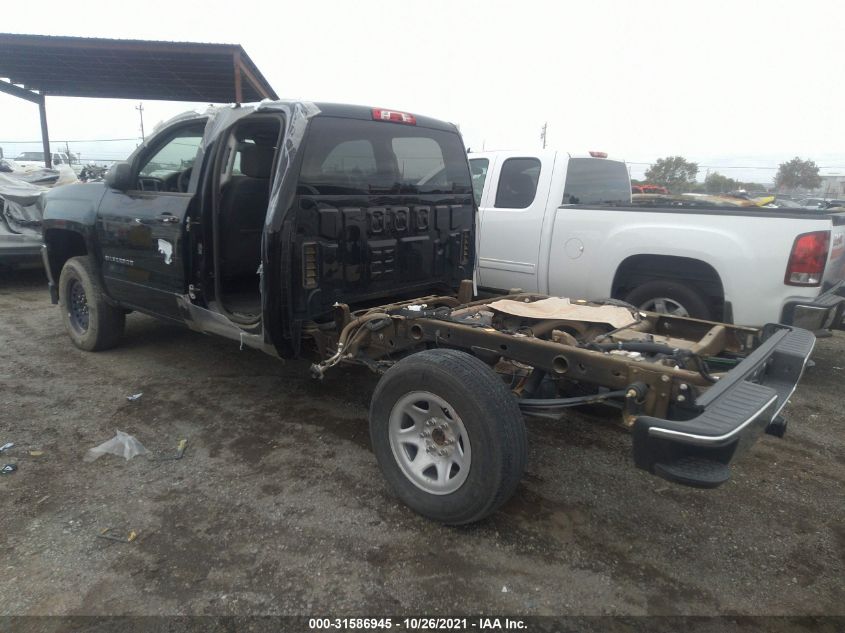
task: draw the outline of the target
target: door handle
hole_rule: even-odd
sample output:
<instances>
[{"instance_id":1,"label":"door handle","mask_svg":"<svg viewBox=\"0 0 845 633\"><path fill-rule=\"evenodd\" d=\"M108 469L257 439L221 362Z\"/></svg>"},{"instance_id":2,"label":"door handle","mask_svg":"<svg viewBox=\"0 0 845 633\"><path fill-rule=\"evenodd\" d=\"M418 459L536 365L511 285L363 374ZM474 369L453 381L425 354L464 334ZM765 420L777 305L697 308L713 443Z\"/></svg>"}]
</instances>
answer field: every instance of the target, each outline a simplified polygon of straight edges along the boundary
<instances>
[{"instance_id":1,"label":"door handle","mask_svg":"<svg viewBox=\"0 0 845 633\"><path fill-rule=\"evenodd\" d=\"M179 218L168 213L163 213L158 216L158 219L160 222L170 224L179 222Z\"/></svg>"}]
</instances>

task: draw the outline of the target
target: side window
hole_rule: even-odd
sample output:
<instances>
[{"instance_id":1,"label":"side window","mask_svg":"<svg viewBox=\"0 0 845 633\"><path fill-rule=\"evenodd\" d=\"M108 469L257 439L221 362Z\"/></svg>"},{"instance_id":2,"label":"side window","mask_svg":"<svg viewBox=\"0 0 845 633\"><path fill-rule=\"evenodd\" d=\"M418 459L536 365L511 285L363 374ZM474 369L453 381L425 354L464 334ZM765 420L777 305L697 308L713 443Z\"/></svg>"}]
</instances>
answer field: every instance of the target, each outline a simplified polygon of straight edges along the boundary
<instances>
[{"instance_id":1,"label":"side window","mask_svg":"<svg viewBox=\"0 0 845 633\"><path fill-rule=\"evenodd\" d=\"M476 205L480 205L484 186L486 179L489 166L489 160L484 158L469 160L471 173L473 192Z\"/></svg>"},{"instance_id":2,"label":"side window","mask_svg":"<svg viewBox=\"0 0 845 633\"><path fill-rule=\"evenodd\" d=\"M204 125L181 130L152 156L140 169L140 176L149 176L163 179L176 173L192 167L203 135Z\"/></svg>"},{"instance_id":3,"label":"side window","mask_svg":"<svg viewBox=\"0 0 845 633\"><path fill-rule=\"evenodd\" d=\"M533 158L510 158L503 163L500 174L495 203L495 207L500 208L523 209L529 207L535 198L541 165L539 159Z\"/></svg>"}]
</instances>

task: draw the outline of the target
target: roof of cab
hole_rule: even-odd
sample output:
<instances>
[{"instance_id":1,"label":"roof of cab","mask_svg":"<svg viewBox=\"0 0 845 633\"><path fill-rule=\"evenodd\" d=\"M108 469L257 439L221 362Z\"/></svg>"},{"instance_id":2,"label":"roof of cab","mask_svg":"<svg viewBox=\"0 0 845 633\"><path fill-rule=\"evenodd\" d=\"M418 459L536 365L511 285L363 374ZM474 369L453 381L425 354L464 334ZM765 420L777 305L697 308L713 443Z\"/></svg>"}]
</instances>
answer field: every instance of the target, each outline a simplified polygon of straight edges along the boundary
<instances>
[{"instance_id":1,"label":"roof of cab","mask_svg":"<svg viewBox=\"0 0 845 633\"><path fill-rule=\"evenodd\" d=\"M378 106L369 106L333 103L317 102L313 104L321 111L317 116L330 116L359 119L362 120L373 120L373 110L378 108ZM409 113L415 117L417 127L423 127L453 132L458 132L457 126L452 123L413 113Z\"/></svg>"},{"instance_id":2,"label":"roof of cab","mask_svg":"<svg viewBox=\"0 0 845 633\"><path fill-rule=\"evenodd\" d=\"M264 100L254 104L215 106L211 106L203 112L189 111L176 116L156 126L155 132L179 121L186 121L211 117L223 111L238 111L248 108L254 108L256 112L269 111L276 109L292 109L299 105L304 107L311 117L326 116L372 121L374 107L358 105L318 102L313 102L302 100L280 99L282 100ZM459 133L459 129L455 124L424 116L413 113L416 127L422 127L450 132Z\"/></svg>"}]
</instances>

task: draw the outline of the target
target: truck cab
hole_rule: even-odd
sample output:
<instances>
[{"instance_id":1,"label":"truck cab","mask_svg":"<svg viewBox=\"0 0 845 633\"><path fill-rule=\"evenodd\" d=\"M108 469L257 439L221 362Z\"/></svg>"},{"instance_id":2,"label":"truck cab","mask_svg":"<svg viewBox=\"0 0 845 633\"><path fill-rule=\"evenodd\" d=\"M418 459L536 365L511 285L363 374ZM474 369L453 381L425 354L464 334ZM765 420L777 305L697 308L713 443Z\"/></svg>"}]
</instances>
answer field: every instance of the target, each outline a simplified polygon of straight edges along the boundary
<instances>
[{"instance_id":1,"label":"truck cab","mask_svg":"<svg viewBox=\"0 0 845 633\"><path fill-rule=\"evenodd\" d=\"M551 247L551 224L554 215L546 212L563 204L602 204L631 203L631 187L627 168L624 162L610 159L602 152L574 156L562 151L544 150L531 152L505 151L471 153L470 160L480 216L480 242L479 265L481 286L498 289L521 288L527 291L546 291L548 275L548 259L541 256ZM574 243L564 248L579 248Z\"/></svg>"},{"instance_id":2,"label":"truck cab","mask_svg":"<svg viewBox=\"0 0 845 633\"><path fill-rule=\"evenodd\" d=\"M182 115L165 124L124 162L114 165L105 182L66 186L47 195L44 214L45 261L55 299L72 305L71 294L79 289L62 283L62 268L71 257L84 256L103 299L103 310L120 311L135 310L226 336L283 357L300 353L303 326L329 319L332 307L338 301L355 305L385 297L398 297L456 290L461 280L473 276L475 208L465 150L455 125L384 109L299 102L275 102ZM93 336L82 313L75 328L82 340Z\"/></svg>"}]
</instances>

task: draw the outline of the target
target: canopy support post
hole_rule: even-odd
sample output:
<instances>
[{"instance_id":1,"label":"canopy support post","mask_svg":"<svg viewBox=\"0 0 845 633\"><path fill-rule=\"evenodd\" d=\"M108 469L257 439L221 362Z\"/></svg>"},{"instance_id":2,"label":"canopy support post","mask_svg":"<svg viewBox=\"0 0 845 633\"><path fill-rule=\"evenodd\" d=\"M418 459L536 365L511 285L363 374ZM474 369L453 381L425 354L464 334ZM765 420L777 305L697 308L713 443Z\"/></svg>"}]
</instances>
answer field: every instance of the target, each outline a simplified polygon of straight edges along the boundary
<instances>
[{"instance_id":1,"label":"canopy support post","mask_svg":"<svg viewBox=\"0 0 845 633\"><path fill-rule=\"evenodd\" d=\"M52 166L52 155L50 147L46 110L46 93L42 91L40 95L40 99L38 103L39 106L40 122L43 148L46 168L50 169Z\"/></svg>"}]
</instances>

